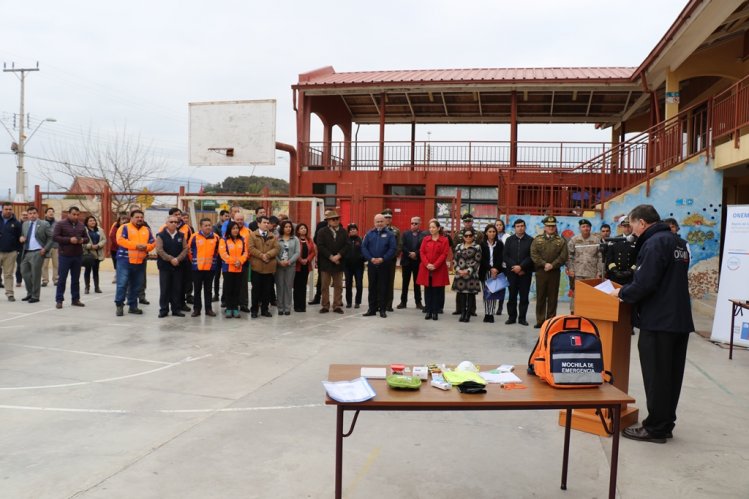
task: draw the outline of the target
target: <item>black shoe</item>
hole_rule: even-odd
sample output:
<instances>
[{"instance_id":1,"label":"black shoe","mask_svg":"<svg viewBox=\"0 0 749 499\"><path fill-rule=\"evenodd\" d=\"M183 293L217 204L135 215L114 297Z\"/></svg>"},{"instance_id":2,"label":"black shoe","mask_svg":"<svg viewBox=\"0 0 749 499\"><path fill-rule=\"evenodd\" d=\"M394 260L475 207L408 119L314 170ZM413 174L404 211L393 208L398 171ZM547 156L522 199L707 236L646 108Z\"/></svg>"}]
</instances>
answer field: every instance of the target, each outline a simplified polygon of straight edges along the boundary
<instances>
[{"instance_id":1,"label":"black shoe","mask_svg":"<svg viewBox=\"0 0 749 499\"><path fill-rule=\"evenodd\" d=\"M220 300L220 298L218 294L214 294L212 298L212 302L216 302Z\"/></svg>"},{"instance_id":2,"label":"black shoe","mask_svg":"<svg viewBox=\"0 0 749 499\"><path fill-rule=\"evenodd\" d=\"M312 300L307 303L310 305L315 305L320 304L321 300L320 297L315 296Z\"/></svg>"},{"instance_id":3,"label":"black shoe","mask_svg":"<svg viewBox=\"0 0 749 499\"><path fill-rule=\"evenodd\" d=\"M185 317L185 314L180 311L175 311L177 312L172 312L172 316L181 317Z\"/></svg>"},{"instance_id":4,"label":"black shoe","mask_svg":"<svg viewBox=\"0 0 749 499\"><path fill-rule=\"evenodd\" d=\"M199 317L201 314L199 310L195 310L191 313L191 317Z\"/></svg>"},{"instance_id":5,"label":"black shoe","mask_svg":"<svg viewBox=\"0 0 749 499\"><path fill-rule=\"evenodd\" d=\"M138 300L139 304L145 305L149 305L150 303L147 299L143 298Z\"/></svg>"},{"instance_id":6,"label":"black shoe","mask_svg":"<svg viewBox=\"0 0 749 499\"><path fill-rule=\"evenodd\" d=\"M456 310L456 311L453 312L452 315L462 315L462 312Z\"/></svg>"},{"instance_id":7,"label":"black shoe","mask_svg":"<svg viewBox=\"0 0 749 499\"><path fill-rule=\"evenodd\" d=\"M220 304L221 309L222 308L226 308L226 305L224 301L223 300Z\"/></svg>"},{"instance_id":8,"label":"black shoe","mask_svg":"<svg viewBox=\"0 0 749 499\"><path fill-rule=\"evenodd\" d=\"M288 316L290 315L290 311L286 310L288 311L285 311L284 315Z\"/></svg>"},{"instance_id":9,"label":"black shoe","mask_svg":"<svg viewBox=\"0 0 749 499\"><path fill-rule=\"evenodd\" d=\"M342 308L338 307L333 310L334 313L343 314L344 314L344 312Z\"/></svg>"},{"instance_id":10,"label":"black shoe","mask_svg":"<svg viewBox=\"0 0 749 499\"><path fill-rule=\"evenodd\" d=\"M386 318L387 316L387 315L386 311L380 311L380 317L382 318Z\"/></svg>"},{"instance_id":11,"label":"black shoe","mask_svg":"<svg viewBox=\"0 0 749 499\"><path fill-rule=\"evenodd\" d=\"M272 317L272 314L267 310L263 310L260 315L264 317Z\"/></svg>"},{"instance_id":12,"label":"black shoe","mask_svg":"<svg viewBox=\"0 0 749 499\"><path fill-rule=\"evenodd\" d=\"M30 298L28 301L28 303L38 303L40 300L36 298Z\"/></svg>"},{"instance_id":13,"label":"black shoe","mask_svg":"<svg viewBox=\"0 0 749 499\"><path fill-rule=\"evenodd\" d=\"M160 311L158 315L158 318L162 318L167 317L168 313L164 311Z\"/></svg>"},{"instance_id":14,"label":"black shoe","mask_svg":"<svg viewBox=\"0 0 749 499\"><path fill-rule=\"evenodd\" d=\"M82 307L86 307L84 306L86 305L79 300L76 300L71 303L72 306ZM11 298L13 297L8 297Z\"/></svg>"},{"instance_id":15,"label":"black shoe","mask_svg":"<svg viewBox=\"0 0 749 499\"><path fill-rule=\"evenodd\" d=\"M484 319L483 317L483 322L486 323L492 322L491 320L490 322L491 315L485 314Z\"/></svg>"},{"instance_id":16,"label":"black shoe","mask_svg":"<svg viewBox=\"0 0 749 499\"><path fill-rule=\"evenodd\" d=\"M240 306L240 311L243 312L248 313L252 311L247 307L245 306Z\"/></svg>"},{"instance_id":17,"label":"black shoe","mask_svg":"<svg viewBox=\"0 0 749 499\"><path fill-rule=\"evenodd\" d=\"M251 318L254 319L258 318L258 313L256 312L251 312Z\"/></svg>"},{"instance_id":18,"label":"black shoe","mask_svg":"<svg viewBox=\"0 0 749 499\"><path fill-rule=\"evenodd\" d=\"M27 296L23 298L22 297L21 301L29 301L31 298L31 296Z\"/></svg>"},{"instance_id":19,"label":"black shoe","mask_svg":"<svg viewBox=\"0 0 749 499\"><path fill-rule=\"evenodd\" d=\"M352 305L349 303L347 303L346 305L346 309L347 307L348 309L352 308Z\"/></svg>"},{"instance_id":20,"label":"black shoe","mask_svg":"<svg viewBox=\"0 0 749 499\"><path fill-rule=\"evenodd\" d=\"M424 308L422 303L421 302L417 302L416 305L415 305L418 310L423 310L423 308Z\"/></svg>"},{"instance_id":21,"label":"black shoe","mask_svg":"<svg viewBox=\"0 0 749 499\"><path fill-rule=\"evenodd\" d=\"M187 304L193 304L194 301L193 296L187 296L185 300Z\"/></svg>"},{"instance_id":22,"label":"black shoe","mask_svg":"<svg viewBox=\"0 0 749 499\"><path fill-rule=\"evenodd\" d=\"M542 326L542 324L535 324L533 327L536 329L540 329Z\"/></svg>"},{"instance_id":23,"label":"black shoe","mask_svg":"<svg viewBox=\"0 0 749 499\"><path fill-rule=\"evenodd\" d=\"M376 314L376 312L370 309L371 310L368 310L362 315L366 317L371 316L375 316Z\"/></svg>"},{"instance_id":24,"label":"black shoe","mask_svg":"<svg viewBox=\"0 0 749 499\"><path fill-rule=\"evenodd\" d=\"M140 309L136 307L129 307L128 312L130 314L142 315L143 313L144 312Z\"/></svg>"},{"instance_id":25,"label":"black shoe","mask_svg":"<svg viewBox=\"0 0 749 499\"><path fill-rule=\"evenodd\" d=\"M643 427L630 427L622 430L622 436L629 439L635 440L662 444L666 442L667 437L659 437L652 434L646 429Z\"/></svg>"},{"instance_id":26,"label":"black shoe","mask_svg":"<svg viewBox=\"0 0 749 499\"><path fill-rule=\"evenodd\" d=\"M8 296L8 301L10 302L14 302L16 301L14 297L15 296Z\"/></svg>"},{"instance_id":27,"label":"black shoe","mask_svg":"<svg viewBox=\"0 0 749 499\"><path fill-rule=\"evenodd\" d=\"M181 311L184 312L190 312L191 310L191 308L186 305L184 305L181 307Z\"/></svg>"},{"instance_id":28,"label":"black shoe","mask_svg":"<svg viewBox=\"0 0 749 499\"><path fill-rule=\"evenodd\" d=\"M406 303L404 302L402 302L395 308L400 309L406 309L407 307Z\"/></svg>"},{"instance_id":29,"label":"black shoe","mask_svg":"<svg viewBox=\"0 0 749 499\"><path fill-rule=\"evenodd\" d=\"M116 308L116 316L123 316L124 314L124 309L122 305L117 305Z\"/></svg>"},{"instance_id":30,"label":"black shoe","mask_svg":"<svg viewBox=\"0 0 749 499\"><path fill-rule=\"evenodd\" d=\"M432 316L432 320L437 321L438 319L438 315L437 313L433 313Z\"/></svg>"},{"instance_id":31,"label":"black shoe","mask_svg":"<svg viewBox=\"0 0 749 499\"><path fill-rule=\"evenodd\" d=\"M99 287L95 287L95 288L94 292L97 293L101 294L102 292L102 291Z\"/></svg>"},{"instance_id":32,"label":"black shoe","mask_svg":"<svg viewBox=\"0 0 749 499\"><path fill-rule=\"evenodd\" d=\"M206 311L205 315L211 317L216 317L216 313L212 310L206 310Z\"/></svg>"},{"instance_id":33,"label":"black shoe","mask_svg":"<svg viewBox=\"0 0 749 499\"><path fill-rule=\"evenodd\" d=\"M84 294L90 294L90 289L89 287L85 287L84 292Z\"/></svg>"},{"instance_id":34,"label":"black shoe","mask_svg":"<svg viewBox=\"0 0 749 499\"><path fill-rule=\"evenodd\" d=\"M506 320L505 323L507 325L515 324L516 323L516 319L512 318L510 318Z\"/></svg>"},{"instance_id":35,"label":"black shoe","mask_svg":"<svg viewBox=\"0 0 749 499\"><path fill-rule=\"evenodd\" d=\"M355 304L354 308L357 309L361 308L360 307L360 304L356 303L358 304Z\"/></svg>"},{"instance_id":36,"label":"black shoe","mask_svg":"<svg viewBox=\"0 0 749 499\"><path fill-rule=\"evenodd\" d=\"M388 307L386 309L387 312L394 312L394 308L393 310L392 306Z\"/></svg>"},{"instance_id":37,"label":"black shoe","mask_svg":"<svg viewBox=\"0 0 749 499\"><path fill-rule=\"evenodd\" d=\"M528 326L529 324L526 319L522 319L518 320L519 325Z\"/></svg>"},{"instance_id":38,"label":"black shoe","mask_svg":"<svg viewBox=\"0 0 749 499\"><path fill-rule=\"evenodd\" d=\"M426 315L425 313L425 320L430 320L432 319L432 315L431 313L427 313Z\"/></svg>"},{"instance_id":39,"label":"black shoe","mask_svg":"<svg viewBox=\"0 0 749 499\"><path fill-rule=\"evenodd\" d=\"M319 311L319 313L324 314L324 313L328 313L329 311L329 309L327 308L321 308Z\"/></svg>"}]
</instances>

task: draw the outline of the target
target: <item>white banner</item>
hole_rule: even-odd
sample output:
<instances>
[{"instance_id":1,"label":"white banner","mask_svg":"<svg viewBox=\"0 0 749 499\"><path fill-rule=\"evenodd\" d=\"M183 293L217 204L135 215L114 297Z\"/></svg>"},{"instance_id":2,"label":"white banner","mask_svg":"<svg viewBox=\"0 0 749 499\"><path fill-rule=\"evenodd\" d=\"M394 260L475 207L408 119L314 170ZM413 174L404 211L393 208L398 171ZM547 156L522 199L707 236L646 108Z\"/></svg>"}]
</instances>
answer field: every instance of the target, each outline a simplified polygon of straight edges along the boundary
<instances>
[{"instance_id":1,"label":"white banner","mask_svg":"<svg viewBox=\"0 0 749 499\"><path fill-rule=\"evenodd\" d=\"M734 344L749 346L749 311L735 318L734 330L730 332L731 324L732 305L729 299L749 300L749 205L733 205L727 207L727 215L725 227L725 238L717 301L711 338L713 341L730 342L730 334L734 334Z\"/></svg>"}]
</instances>

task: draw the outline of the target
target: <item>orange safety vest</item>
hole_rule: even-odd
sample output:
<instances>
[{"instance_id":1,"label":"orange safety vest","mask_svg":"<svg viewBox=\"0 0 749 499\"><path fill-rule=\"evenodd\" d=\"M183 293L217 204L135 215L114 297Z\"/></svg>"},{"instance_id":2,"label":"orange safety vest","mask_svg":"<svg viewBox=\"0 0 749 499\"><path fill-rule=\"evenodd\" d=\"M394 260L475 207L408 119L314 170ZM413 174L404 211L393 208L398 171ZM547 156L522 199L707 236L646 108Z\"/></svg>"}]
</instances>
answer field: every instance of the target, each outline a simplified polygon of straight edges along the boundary
<instances>
[{"instance_id":1,"label":"orange safety vest","mask_svg":"<svg viewBox=\"0 0 749 499\"><path fill-rule=\"evenodd\" d=\"M132 264L141 264L146 260L148 253L155 248L155 240L149 227L145 225L138 228L132 222L123 225L117 230L116 239L118 247L117 259L126 259ZM146 250L138 250L137 245L146 245Z\"/></svg>"},{"instance_id":2,"label":"orange safety vest","mask_svg":"<svg viewBox=\"0 0 749 499\"><path fill-rule=\"evenodd\" d=\"M242 266L237 267L234 264L238 258L242 265L246 262L248 257L247 246L243 238L239 237L236 241L228 237L219 240L219 253L223 262L222 267L223 272L242 272Z\"/></svg>"},{"instance_id":3,"label":"orange safety vest","mask_svg":"<svg viewBox=\"0 0 749 499\"><path fill-rule=\"evenodd\" d=\"M217 263L218 251L218 242L219 238L212 232L208 237L199 231L191 237L189 245L189 253L193 270L204 271L209 271L214 269Z\"/></svg>"}]
</instances>

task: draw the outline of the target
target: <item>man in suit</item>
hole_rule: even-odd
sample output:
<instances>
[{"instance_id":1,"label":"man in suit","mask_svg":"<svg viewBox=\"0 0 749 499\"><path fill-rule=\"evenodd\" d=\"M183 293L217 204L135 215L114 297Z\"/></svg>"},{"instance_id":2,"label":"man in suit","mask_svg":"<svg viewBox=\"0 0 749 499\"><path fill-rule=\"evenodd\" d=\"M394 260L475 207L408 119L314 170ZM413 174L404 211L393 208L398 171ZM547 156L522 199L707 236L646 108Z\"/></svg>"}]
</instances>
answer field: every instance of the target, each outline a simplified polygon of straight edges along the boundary
<instances>
[{"instance_id":1,"label":"man in suit","mask_svg":"<svg viewBox=\"0 0 749 499\"><path fill-rule=\"evenodd\" d=\"M420 261L419 253L421 244L425 235L421 230L421 217L411 217L410 230L405 231L402 236L402 253L401 258L402 280L402 289L400 303L397 307L399 309L405 309L407 305L407 300L410 281L413 280L414 298L417 309L421 310L423 307L420 287L416 282Z\"/></svg>"},{"instance_id":2,"label":"man in suit","mask_svg":"<svg viewBox=\"0 0 749 499\"><path fill-rule=\"evenodd\" d=\"M321 306L320 313L326 313L330 311L331 306L329 289L332 281L334 293L332 306L335 313L343 314L343 301L342 297L343 287L343 261L348 247L348 234L340 225L340 218L337 212L333 210L327 210L325 216L328 226L321 229L318 235L318 265L321 276Z\"/></svg>"},{"instance_id":3,"label":"man in suit","mask_svg":"<svg viewBox=\"0 0 749 499\"><path fill-rule=\"evenodd\" d=\"M40 293L43 262L53 246L52 228L47 221L38 219L38 211L36 207L32 206L27 209L28 219L22 226L22 235L19 240L22 245L22 252L21 271L26 289L26 296L21 300L31 303L36 303L40 301Z\"/></svg>"}]
</instances>

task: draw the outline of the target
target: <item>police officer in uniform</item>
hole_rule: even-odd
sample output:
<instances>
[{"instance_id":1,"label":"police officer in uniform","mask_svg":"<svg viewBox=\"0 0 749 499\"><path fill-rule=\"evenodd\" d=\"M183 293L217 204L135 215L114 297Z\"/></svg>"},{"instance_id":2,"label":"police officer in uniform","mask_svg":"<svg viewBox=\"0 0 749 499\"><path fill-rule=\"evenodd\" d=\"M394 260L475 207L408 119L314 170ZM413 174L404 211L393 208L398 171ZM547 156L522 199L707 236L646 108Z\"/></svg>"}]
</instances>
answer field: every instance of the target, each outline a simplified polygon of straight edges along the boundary
<instances>
[{"instance_id":1,"label":"police officer in uniform","mask_svg":"<svg viewBox=\"0 0 749 499\"><path fill-rule=\"evenodd\" d=\"M396 251L389 268L389 277L386 301L386 311L393 312L394 283L397 260L402 250L402 240L400 231L397 227L392 225L392 209L387 208L382 211L382 215L385 217L386 227L395 237Z\"/></svg>"},{"instance_id":2,"label":"police officer in uniform","mask_svg":"<svg viewBox=\"0 0 749 499\"><path fill-rule=\"evenodd\" d=\"M636 256L635 241L619 241L606 246L605 262L606 274L606 278L623 285L631 283L633 278L636 265ZM632 235L632 229L628 220L625 217L619 224L622 229L622 235L626 237Z\"/></svg>"},{"instance_id":3,"label":"police officer in uniform","mask_svg":"<svg viewBox=\"0 0 749 499\"><path fill-rule=\"evenodd\" d=\"M531 258L535 266L537 298L536 309L536 321L535 328L540 328L544 320L556 316L560 279L560 269L568 260L568 250L566 241L556 233L557 222L555 216L548 216L543 219L544 233L535 237L531 245Z\"/></svg>"},{"instance_id":4,"label":"police officer in uniform","mask_svg":"<svg viewBox=\"0 0 749 499\"><path fill-rule=\"evenodd\" d=\"M571 313L574 313L574 284L576 280L586 280L600 277L602 274L602 268L603 264L601 254L599 250L601 239L596 235L591 233L592 223L586 219L581 219L579 222L580 233L569 240L568 246L567 274L570 279L571 296L570 307Z\"/></svg>"}]
</instances>

